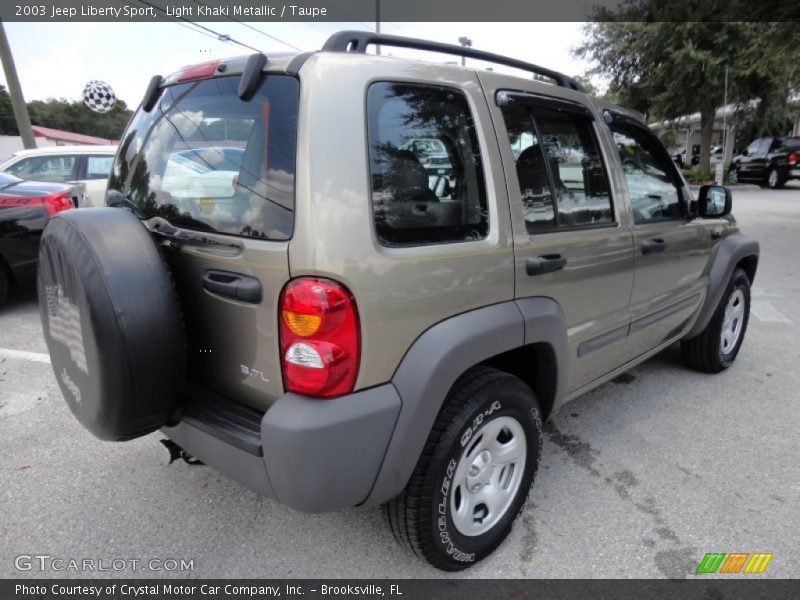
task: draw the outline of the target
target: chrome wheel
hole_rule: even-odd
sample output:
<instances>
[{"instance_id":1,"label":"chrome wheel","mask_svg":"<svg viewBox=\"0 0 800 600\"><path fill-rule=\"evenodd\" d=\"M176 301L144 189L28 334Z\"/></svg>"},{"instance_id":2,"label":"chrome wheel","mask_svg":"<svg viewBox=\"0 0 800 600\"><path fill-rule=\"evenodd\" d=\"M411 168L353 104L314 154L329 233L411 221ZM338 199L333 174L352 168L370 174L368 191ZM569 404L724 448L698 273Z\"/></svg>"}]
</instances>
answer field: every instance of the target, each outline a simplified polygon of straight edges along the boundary
<instances>
[{"instance_id":1,"label":"chrome wheel","mask_svg":"<svg viewBox=\"0 0 800 600\"><path fill-rule=\"evenodd\" d=\"M779 176L777 169L772 169L768 176L768 184L770 188L774 188L778 186Z\"/></svg>"},{"instance_id":2,"label":"chrome wheel","mask_svg":"<svg viewBox=\"0 0 800 600\"><path fill-rule=\"evenodd\" d=\"M738 182L738 170L735 168L731 168L729 171L729 180L731 184L737 184Z\"/></svg>"},{"instance_id":3,"label":"chrome wheel","mask_svg":"<svg viewBox=\"0 0 800 600\"><path fill-rule=\"evenodd\" d=\"M732 352L740 338L742 332L745 309L745 299L744 294L741 289L736 289L730 296L726 306L724 316L720 337L720 348L723 355L726 355Z\"/></svg>"},{"instance_id":4,"label":"chrome wheel","mask_svg":"<svg viewBox=\"0 0 800 600\"><path fill-rule=\"evenodd\" d=\"M472 537L480 535L491 529L506 513L516 497L524 473L527 453L527 441L522 425L514 417L502 416L487 422L470 440L464 450L456 468L453 480L453 489L450 499L451 516L454 525L461 535Z\"/></svg>"}]
</instances>

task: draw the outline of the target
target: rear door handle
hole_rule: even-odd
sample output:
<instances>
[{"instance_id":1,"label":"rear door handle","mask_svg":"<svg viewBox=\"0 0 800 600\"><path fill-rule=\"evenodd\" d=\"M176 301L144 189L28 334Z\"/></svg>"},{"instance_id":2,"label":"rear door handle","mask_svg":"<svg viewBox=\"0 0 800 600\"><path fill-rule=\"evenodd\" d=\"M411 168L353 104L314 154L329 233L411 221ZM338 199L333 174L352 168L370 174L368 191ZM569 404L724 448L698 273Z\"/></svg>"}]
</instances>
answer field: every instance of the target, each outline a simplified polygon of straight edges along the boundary
<instances>
[{"instance_id":1,"label":"rear door handle","mask_svg":"<svg viewBox=\"0 0 800 600\"><path fill-rule=\"evenodd\" d=\"M533 276L556 271L562 269L567 263L567 258L561 254L548 254L535 257L528 257L525 264L526 272L529 276Z\"/></svg>"},{"instance_id":2,"label":"rear door handle","mask_svg":"<svg viewBox=\"0 0 800 600\"><path fill-rule=\"evenodd\" d=\"M254 304L260 303L262 298L262 289L260 281L253 277L241 274L231 272L214 270L206 270L203 274L201 279L203 288L210 292L215 294L232 298L241 301Z\"/></svg>"},{"instance_id":3,"label":"rear door handle","mask_svg":"<svg viewBox=\"0 0 800 600\"><path fill-rule=\"evenodd\" d=\"M659 238L652 239L646 240L642 243L641 250L642 248L642 254L647 254L661 252L665 250L667 245L663 239Z\"/></svg>"}]
</instances>

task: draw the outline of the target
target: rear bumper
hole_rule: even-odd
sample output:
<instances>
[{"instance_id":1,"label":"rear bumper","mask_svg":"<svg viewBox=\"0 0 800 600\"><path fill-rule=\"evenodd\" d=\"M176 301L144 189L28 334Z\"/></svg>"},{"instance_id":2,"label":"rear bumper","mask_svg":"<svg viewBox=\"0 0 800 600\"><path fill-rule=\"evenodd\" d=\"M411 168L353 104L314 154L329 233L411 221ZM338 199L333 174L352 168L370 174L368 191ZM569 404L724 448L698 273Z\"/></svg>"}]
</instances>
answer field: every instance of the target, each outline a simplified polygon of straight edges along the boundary
<instances>
[{"instance_id":1,"label":"rear bumper","mask_svg":"<svg viewBox=\"0 0 800 600\"><path fill-rule=\"evenodd\" d=\"M214 469L264 495L302 512L324 512L358 505L368 497L376 480L401 408L401 397L391 383L330 400L312 399L294 394L285 394L263 415L241 407L208 392L194 393L184 416L175 427L164 428L163 432L176 443Z\"/></svg>"}]
</instances>

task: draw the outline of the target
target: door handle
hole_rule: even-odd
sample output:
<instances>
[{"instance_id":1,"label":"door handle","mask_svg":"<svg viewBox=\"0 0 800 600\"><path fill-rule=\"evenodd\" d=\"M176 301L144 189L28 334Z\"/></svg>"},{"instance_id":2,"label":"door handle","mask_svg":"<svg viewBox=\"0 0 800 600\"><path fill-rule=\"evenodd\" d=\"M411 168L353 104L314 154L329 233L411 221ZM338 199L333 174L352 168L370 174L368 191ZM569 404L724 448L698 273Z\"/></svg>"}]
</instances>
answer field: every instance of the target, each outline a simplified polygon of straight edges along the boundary
<instances>
[{"instance_id":1,"label":"door handle","mask_svg":"<svg viewBox=\"0 0 800 600\"><path fill-rule=\"evenodd\" d=\"M531 257L527 258L525 264L526 272L529 276L533 276L556 271L562 269L567 263L567 258L561 254L548 254L535 257Z\"/></svg>"},{"instance_id":2,"label":"door handle","mask_svg":"<svg viewBox=\"0 0 800 600\"><path fill-rule=\"evenodd\" d=\"M203 274L201 280L203 288L212 293L219 295L228 297L249 303L256 304L260 303L262 298L262 289L260 281L253 277L231 272L214 270L206 270Z\"/></svg>"},{"instance_id":3,"label":"door handle","mask_svg":"<svg viewBox=\"0 0 800 600\"><path fill-rule=\"evenodd\" d=\"M661 252L665 250L667 245L663 239L659 238L652 239L646 240L642 243L641 250L642 248L642 254L647 254Z\"/></svg>"}]
</instances>

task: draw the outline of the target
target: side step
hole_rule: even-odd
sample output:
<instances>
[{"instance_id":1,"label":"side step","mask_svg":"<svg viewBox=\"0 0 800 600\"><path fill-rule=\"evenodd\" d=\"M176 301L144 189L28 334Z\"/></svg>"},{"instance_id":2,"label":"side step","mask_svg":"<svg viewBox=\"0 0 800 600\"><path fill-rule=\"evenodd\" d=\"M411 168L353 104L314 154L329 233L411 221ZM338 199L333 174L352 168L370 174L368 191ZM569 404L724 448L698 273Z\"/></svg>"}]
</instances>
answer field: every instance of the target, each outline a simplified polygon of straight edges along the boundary
<instances>
[{"instance_id":1,"label":"side step","mask_svg":"<svg viewBox=\"0 0 800 600\"><path fill-rule=\"evenodd\" d=\"M190 384L187 391L187 401L181 420L218 439L234 446L254 456L263 456L261 441L261 424L264 414L248 406L242 405L194 384Z\"/></svg>"}]
</instances>

